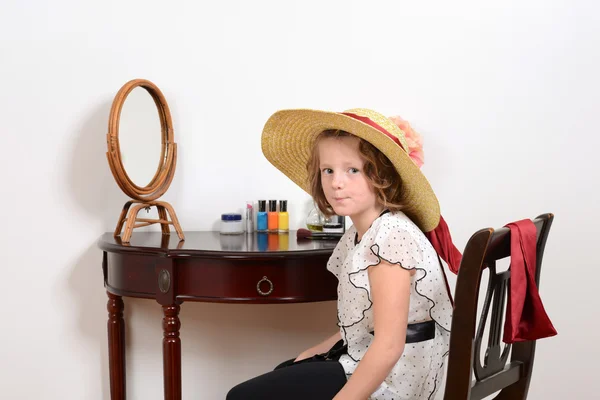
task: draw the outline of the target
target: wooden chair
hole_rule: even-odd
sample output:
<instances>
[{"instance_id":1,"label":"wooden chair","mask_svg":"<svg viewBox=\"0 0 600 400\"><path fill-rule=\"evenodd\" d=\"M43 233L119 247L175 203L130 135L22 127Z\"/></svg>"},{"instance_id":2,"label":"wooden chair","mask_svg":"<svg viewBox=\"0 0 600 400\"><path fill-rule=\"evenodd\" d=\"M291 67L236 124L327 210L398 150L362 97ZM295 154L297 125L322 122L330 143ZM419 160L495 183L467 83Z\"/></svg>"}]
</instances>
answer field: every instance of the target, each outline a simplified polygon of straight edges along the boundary
<instances>
[{"instance_id":1,"label":"wooden chair","mask_svg":"<svg viewBox=\"0 0 600 400\"><path fill-rule=\"evenodd\" d=\"M490 228L478 231L470 239L465 248L456 284L454 313L452 322L446 386L444 392L444 400L478 400L499 392L493 399L506 400L526 400L534 363L535 341L520 342L500 347L503 329L505 301L510 277L510 270L496 274L496 261L510 256L510 232L508 228L496 230ZM538 286L544 249L553 218L552 214L539 215L533 222L537 229L537 266L535 279ZM482 312L476 329L478 302L482 273L486 267L489 271L489 279ZM490 309L491 317L483 366L481 360L481 346ZM472 372L476 377L472 381ZM508 363L509 351L511 355Z\"/></svg>"}]
</instances>

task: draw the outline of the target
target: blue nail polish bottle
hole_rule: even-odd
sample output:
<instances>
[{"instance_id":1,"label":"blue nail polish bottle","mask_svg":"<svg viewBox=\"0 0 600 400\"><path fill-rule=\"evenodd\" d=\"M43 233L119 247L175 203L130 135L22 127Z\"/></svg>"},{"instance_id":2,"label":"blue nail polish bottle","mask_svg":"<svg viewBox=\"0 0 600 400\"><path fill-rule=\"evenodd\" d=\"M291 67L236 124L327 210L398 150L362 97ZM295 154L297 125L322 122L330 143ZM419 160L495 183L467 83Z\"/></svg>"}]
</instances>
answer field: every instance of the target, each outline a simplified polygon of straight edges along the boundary
<instances>
[{"instance_id":1,"label":"blue nail polish bottle","mask_svg":"<svg viewBox=\"0 0 600 400\"><path fill-rule=\"evenodd\" d=\"M257 231L260 232L267 232L268 228L268 218L266 210L266 200L258 200L257 224Z\"/></svg>"}]
</instances>

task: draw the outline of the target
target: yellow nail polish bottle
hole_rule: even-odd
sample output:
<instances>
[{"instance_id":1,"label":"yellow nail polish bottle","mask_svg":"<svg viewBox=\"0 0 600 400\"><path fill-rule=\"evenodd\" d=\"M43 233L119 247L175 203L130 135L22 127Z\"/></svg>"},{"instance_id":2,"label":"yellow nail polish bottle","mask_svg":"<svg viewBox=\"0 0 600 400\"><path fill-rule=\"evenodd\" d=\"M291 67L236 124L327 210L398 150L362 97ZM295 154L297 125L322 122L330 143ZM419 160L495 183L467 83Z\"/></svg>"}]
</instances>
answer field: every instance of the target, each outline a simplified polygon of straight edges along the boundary
<instances>
[{"instance_id":1,"label":"yellow nail polish bottle","mask_svg":"<svg viewBox=\"0 0 600 400\"><path fill-rule=\"evenodd\" d=\"M279 203L278 227L280 233L285 233L289 232L289 215L287 211L287 200L280 200Z\"/></svg>"}]
</instances>

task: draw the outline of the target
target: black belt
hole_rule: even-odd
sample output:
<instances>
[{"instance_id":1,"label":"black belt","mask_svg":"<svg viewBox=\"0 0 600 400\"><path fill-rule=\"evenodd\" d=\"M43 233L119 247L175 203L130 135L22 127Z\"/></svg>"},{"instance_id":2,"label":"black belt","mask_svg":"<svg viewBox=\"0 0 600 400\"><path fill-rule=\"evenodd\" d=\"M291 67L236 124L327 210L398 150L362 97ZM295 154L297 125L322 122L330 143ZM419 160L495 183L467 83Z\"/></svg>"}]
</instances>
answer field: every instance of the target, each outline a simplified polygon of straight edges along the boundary
<instances>
[{"instance_id":1,"label":"black belt","mask_svg":"<svg viewBox=\"0 0 600 400\"><path fill-rule=\"evenodd\" d=\"M435 338L435 321L432 320L419 323L409 324L407 327L406 343L415 343L430 340Z\"/></svg>"},{"instance_id":2,"label":"black belt","mask_svg":"<svg viewBox=\"0 0 600 400\"><path fill-rule=\"evenodd\" d=\"M405 343L415 343L430 340L435 338L435 321L424 321L426 322L408 324L406 334L406 339ZM343 344L343 340L339 340L327 353L319 354L312 358L323 359L338 360L343 354L347 354L347 345ZM374 331L369 332L374 335Z\"/></svg>"}]
</instances>

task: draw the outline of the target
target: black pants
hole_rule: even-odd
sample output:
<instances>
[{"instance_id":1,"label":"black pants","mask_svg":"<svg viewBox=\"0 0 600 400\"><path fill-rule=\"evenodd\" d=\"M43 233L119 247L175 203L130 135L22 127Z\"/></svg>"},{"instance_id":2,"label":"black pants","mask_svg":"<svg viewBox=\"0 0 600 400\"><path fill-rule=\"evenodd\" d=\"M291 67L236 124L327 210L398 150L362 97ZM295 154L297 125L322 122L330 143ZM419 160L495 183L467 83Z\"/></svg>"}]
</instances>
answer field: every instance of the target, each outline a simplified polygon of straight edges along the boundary
<instances>
[{"instance_id":1,"label":"black pants","mask_svg":"<svg viewBox=\"0 0 600 400\"><path fill-rule=\"evenodd\" d=\"M343 387L347 380L344 370L340 363L335 360L325 359L316 355L315 357L294 363L294 359L286 361L278 366L272 371L251 379L236 386L229 391L225 399L229 400L331 400Z\"/></svg>"},{"instance_id":2,"label":"black pants","mask_svg":"<svg viewBox=\"0 0 600 400\"><path fill-rule=\"evenodd\" d=\"M227 395L226 400L307 400L330 400L338 393L345 384L347 380L344 370L338 360L343 354L347 354L347 347L341 339L327 353L319 354L307 359L295 363L293 359L285 362L276 367L274 371L259 376L242 383L231 389ZM405 343L415 343L433 339L435 335L435 322L431 320L423 322L410 324L407 327L407 334Z\"/></svg>"}]
</instances>

